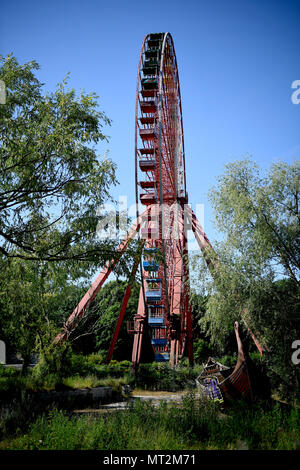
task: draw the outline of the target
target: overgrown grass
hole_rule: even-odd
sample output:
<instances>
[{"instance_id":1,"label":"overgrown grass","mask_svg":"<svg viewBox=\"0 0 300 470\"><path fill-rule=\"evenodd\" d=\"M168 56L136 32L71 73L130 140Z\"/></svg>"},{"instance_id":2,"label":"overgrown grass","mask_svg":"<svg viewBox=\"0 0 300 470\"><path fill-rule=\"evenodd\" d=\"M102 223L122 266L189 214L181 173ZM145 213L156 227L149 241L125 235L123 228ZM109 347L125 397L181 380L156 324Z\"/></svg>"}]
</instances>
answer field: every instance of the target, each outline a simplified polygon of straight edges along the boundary
<instances>
[{"instance_id":1,"label":"overgrown grass","mask_svg":"<svg viewBox=\"0 0 300 470\"><path fill-rule=\"evenodd\" d=\"M62 379L62 384L68 388L73 389L87 388L100 387L100 386L105 387L111 387L114 391L119 391L121 386L130 384L132 381L130 377L126 375L120 378L112 377L109 376L105 378L99 378L96 376L91 375L84 377L77 376L73 376Z\"/></svg>"},{"instance_id":2,"label":"overgrown grass","mask_svg":"<svg viewBox=\"0 0 300 470\"><path fill-rule=\"evenodd\" d=\"M195 387L195 380L202 370L202 366L196 366L192 368L183 363L178 366L174 369L167 363L154 363L140 365L135 380L135 384L139 389L158 391L175 391L189 389Z\"/></svg>"},{"instance_id":3,"label":"overgrown grass","mask_svg":"<svg viewBox=\"0 0 300 470\"><path fill-rule=\"evenodd\" d=\"M25 434L3 441L0 445L0 449L44 449L65 450L88 449L111 450L136 450L140 449L153 450L237 449L241 448L252 449L300 449L299 431L300 423L299 410L283 407L278 404L266 407L256 404L250 407L243 403L238 403L222 414L216 404L198 399L193 394L189 394L182 399L181 405L163 403L157 408L152 403L138 402L128 410L95 417L69 415L61 411L52 411L37 418Z\"/></svg>"},{"instance_id":4,"label":"overgrown grass","mask_svg":"<svg viewBox=\"0 0 300 470\"><path fill-rule=\"evenodd\" d=\"M18 371L0 367L0 398L5 395L10 397L10 402L0 409L0 438L4 439L0 445L0 449L69 449L136 450L141 449L154 450L233 449L300 449L300 422L299 409L283 405L255 404L251 406L239 402L222 413L216 404L195 398L192 391L183 396L181 405L162 403L158 408L150 403L138 402L128 410L100 416L77 416L50 408L47 412L36 410L27 391L42 390L88 388L99 386L110 386L116 391L120 391L121 386L129 383L145 390L188 390L193 388L195 379L201 370L201 366L191 368L186 364L182 364L174 370L167 364L142 364L135 379L130 374L130 364L126 361L119 363L115 361L108 365L102 364L97 356L89 358L74 357L70 375L63 377L53 373L44 374L43 367L24 376ZM234 360L228 358L228 364Z\"/></svg>"},{"instance_id":5,"label":"overgrown grass","mask_svg":"<svg viewBox=\"0 0 300 470\"><path fill-rule=\"evenodd\" d=\"M20 391L47 391L65 388L90 388L100 386L111 386L115 389L120 388L120 385L131 384L145 390L154 390L177 391L191 388L195 386L195 379L199 374L203 366L197 366L191 369L188 365L182 364L174 370L168 363L162 363L140 364L136 378L131 375L131 363L127 361L118 362L112 360L110 364L101 364L97 355L93 355L85 357L73 355L72 359L71 366L64 375L52 372L48 370L44 363L37 365L33 370L29 370L26 376L22 376L21 372L11 369L0 367L0 395L3 393L16 395Z\"/></svg>"},{"instance_id":6,"label":"overgrown grass","mask_svg":"<svg viewBox=\"0 0 300 470\"><path fill-rule=\"evenodd\" d=\"M74 354L72 367L69 370L69 375L62 376L61 374L48 372L43 366L37 365L33 370L29 370L24 377L20 371L12 368L6 368L0 365L0 397L8 396L15 397L19 396L23 392L47 391L66 388L65 389L89 388L101 386L110 386L117 390L122 386L133 382L133 378L130 375L130 370L131 364L127 361L119 362L113 361L108 365L99 363L97 355L92 355L92 357L76 356Z\"/></svg>"}]
</instances>

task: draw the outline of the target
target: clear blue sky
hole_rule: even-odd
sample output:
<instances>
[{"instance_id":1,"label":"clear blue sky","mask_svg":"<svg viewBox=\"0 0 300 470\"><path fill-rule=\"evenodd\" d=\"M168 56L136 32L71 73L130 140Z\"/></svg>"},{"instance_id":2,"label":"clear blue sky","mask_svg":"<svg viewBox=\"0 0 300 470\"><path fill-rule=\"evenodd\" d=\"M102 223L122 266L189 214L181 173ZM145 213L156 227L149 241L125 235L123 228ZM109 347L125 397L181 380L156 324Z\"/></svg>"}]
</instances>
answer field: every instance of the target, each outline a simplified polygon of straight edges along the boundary
<instances>
[{"instance_id":1,"label":"clear blue sky","mask_svg":"<svg viewBox=\"0 0 300 470\"><path fill-rule=\"evenodd\" d=\"M249 154L265 169L278 159L290 162L300 157L300 105L291 104L292 82L300 79L300 1L257 0L163 1L120 1L72 0L32 1L2 0L0 8L1 25L0 34L0 51L4 56L13 51L20 63L34 59L42 66L38 76L45 84L46 89L53 90L56 84L63 79L67 72L71 72L70 87L89 92L95 91L100 96L100 106L113 121L112 127L107 130L111 141L99 150L109 149L109 155L118 165L118 177L120 184L114 191L115 196L128 195L130 204L134 202L134 121L136 80L139 52L144 35L151 32L169 31L173 36L178 64L182 98L188 192L191 205L205 203L205 229L210 239L219 238L213 224L213 214L207 199L207 193L223 170L225 164Z\"/></svg>"}]
</instances>

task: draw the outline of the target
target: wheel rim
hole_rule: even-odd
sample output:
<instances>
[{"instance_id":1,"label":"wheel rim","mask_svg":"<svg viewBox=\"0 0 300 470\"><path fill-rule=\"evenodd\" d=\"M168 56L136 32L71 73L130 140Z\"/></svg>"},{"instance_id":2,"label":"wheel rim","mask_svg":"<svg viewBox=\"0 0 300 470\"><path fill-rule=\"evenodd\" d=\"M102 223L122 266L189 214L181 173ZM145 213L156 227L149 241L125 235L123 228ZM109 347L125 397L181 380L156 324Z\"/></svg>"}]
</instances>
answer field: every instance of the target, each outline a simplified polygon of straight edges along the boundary
<instances>
[{"instance_id":1,"label":"wheel rim","mask_svg":"<svg viewBox=\"0 0 300 470\"><path fill-rule=\"evenodd\" d=\"M162 352L167 360L172 341L176 341L176 351L177 359L183 352L187 330L186 322L184 285L187 279L183 261L186 244L182 214L183 205L187 202L182 114L178 70L173 40L170 33L147 34L143 41L140 56L138 70L136 104L135 159L137 218L140 204L148 207L148 217L140 232L140 238L146 239L144 257L141 265L143 296L146 314L150 328L152 345L157 359ZM156 279L161 286L161 296L156 301L148 289L152 279ZM151 316L152 312L163 314L163 318L158 316L156 322ZM162 255L158 261L156 250ZM155 260L151 270L151 260ZM151 251L156 255L150 256Z\"/></svg>"}]
</instances>

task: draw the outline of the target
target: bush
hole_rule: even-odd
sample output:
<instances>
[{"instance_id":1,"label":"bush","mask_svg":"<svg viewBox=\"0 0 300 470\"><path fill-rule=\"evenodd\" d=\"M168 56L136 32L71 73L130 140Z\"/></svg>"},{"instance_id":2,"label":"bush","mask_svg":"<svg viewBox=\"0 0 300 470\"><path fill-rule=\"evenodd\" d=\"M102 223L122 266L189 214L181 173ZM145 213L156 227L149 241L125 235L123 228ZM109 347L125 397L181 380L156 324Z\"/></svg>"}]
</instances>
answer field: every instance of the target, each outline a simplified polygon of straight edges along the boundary
<instances>
[{"instance_id":1,"label":"bush","mask_svg":"<svg viewBox=\"0 0 300 470\"><path fill-rule=\"evenodd\" d=\"M94 353L87 356L87 360L89 364L95 365L99 365L104 363L105 359L103 355L104 354L98 353Z\"/></svg>"},{"instance_id":2,"label":"bush","mask_svg":"<svg viewBox=\"0 0 300 470\"><path fill-rule=\"evenodd\" d=\"M194 348L194 358L195 362L200 363L207 360L209 356L213 355L213 352L209 343L203 339L198 338L200 339L195 340L193 344Z\"/></svg>"},{"instance_id":3,"label":"bush","mask_svg":"<svg viewBox=\"0 0 300 470\"><path fill-rule=\"evenodd\" d=\"M88 356L86 356L73 354L70 358L70 362L68 370L67 369L68 376L73 375L87 376L94 373L95 371L95 365L88 360Z\"/></svg>"},{"instance_id":4,"label":"bush","mask_svg":"<svg viewBox=\"0 0 300 470\"><path fill-rule=\"evenodd\" d=\"M53 351L53 355L41 355L39 363L33 368L33 375L40 383L47 379L48 375L56 376L59 382L61 382L62 378L74 375L87 376L95 373L95 365L87 358L89 357L73 353L70 348L66 348L60 352L57 346Z\"/></svg>"},{"instance_id":5,"label":"bush","mask_svg":"<svg viewBox=\"0 0 300 470\"><path fill-rule=\"evenodd\" d=\"M136 379L136 385L139 387L150 390L158 390L173 391L187 389L195 385L195 380L199 373L197 369L192 369L189 367L180 365L174 369L167 363L151 363L149 364L141 364L137 372Z\"/></svg>"},{"instance_id":6,"label":"bush","mask_svg":"<svg viewBox=\"0 0 300 470\"><path fill-rule=\"evenodd\" d=\"M237 362L237 356L234 355L234 356L225 355L220 358L215 359L222 364L228 367L234 368Z\"/></svg>"},{"instance_id":7,"label":"bush","mask_svg":"<svg viewBox=\"0 0 300 470\"><path fill-rule=\"evenodd\" d=\"M16 369L13 367L6 367L2 364L0 364L0 378L9 377L15 377L19 375L20 375L20 371Z\"/></svg>"},{"instance_id":8,"label":"bush","mask_svg":"<svg viewBox=\"0 0 300 470\"><path fill-rule=\"evenodd\" d=\"M129 361L123 361L119 362L112 360L107 367L107 371L109 376L115 377L119 377L131 372L132 367L132 363Z\"/></svg>"}]
</instances>

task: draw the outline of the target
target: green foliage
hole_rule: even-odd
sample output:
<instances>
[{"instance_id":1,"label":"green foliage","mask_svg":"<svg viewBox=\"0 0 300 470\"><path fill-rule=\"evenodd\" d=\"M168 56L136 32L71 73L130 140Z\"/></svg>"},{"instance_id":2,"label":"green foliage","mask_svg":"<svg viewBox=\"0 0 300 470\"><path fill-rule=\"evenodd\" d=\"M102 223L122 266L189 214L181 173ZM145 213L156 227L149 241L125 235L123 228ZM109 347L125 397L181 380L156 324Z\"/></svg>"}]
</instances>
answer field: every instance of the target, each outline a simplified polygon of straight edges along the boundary
<instances>
[{"instance_id":1,"label":"green foliage","mask_svg":"<svg viewBox=\"0 0 300 470\"><path fill-rule=\"evenodd\" d=\"M194 354L194 359L196 363L199 363L204 362L207 360L209 356L214 356L213 351L210 345L206 340L199 338L193 342Z\"/></svg>"},{"instance_id":2,"label":"green foliage","mask_svg":"<svg viewBox=\"0 0 300 470\"><path fill-rule=\"evenodd\" d=\"M16 377L18 374L19 376L19 371L13 367L5 367L4 365L0 364L0 378L11 377Z\"/></svg>"},{"instance_id":3,"label":"green foliage","mask_svg":"<svg viewBox=\"0 0 300 470\"><path fill-rule=\"evenodd\" d=\"M228 367L233 368L236 366L237 360L237 356L223 355L225 356L219 357L221 358L216 358L217 361L224 365Z\"/></svg>"},{"instance_id":4,"label":"green foliage","mask_svg":"<svg viewBox=\"0 0 300 470\"><path fill-rule=\"evenodd\" d=\"M299 162L290 164L279 162L272 166L266 174L262 175L257 166L248 159L227 164L224 173L219 179L217 187L212 190L210 196L214 209L217 225L224 236L223 242L214 244L218 257L218 262L214 264L213 276L206 280L205 288L209 296L206 306L205 314L199 321L202 331L206 333L217 354L232 353L236 350L233 326L235 320L239 320L245 348L252 352L255 347L248 332L249 327L266 351L264 358L266 368L275 388L281 387L283 395L295 395L299 386L299 369L291 363L292 342L300 337L300 319L299 315L300 293L299 271L300 267L299 250L300 219L299 206ZM202 282L203 262L198 268Z\"/></svg>"},{"instance_id":5,"label":"green foliage","mask_svg":"<svg viewBox=\"0 0 300 470\"><path fill-rule=\"evenodd\" d=\"M46 380L49 375L53 374L61 379L65 377L75 376L85 377L89 375L97 375L98 369L95 362L89 360L89 357L73 353L69 344L65 342L62 347L51 347L47 355L41 357L39 363L33 368L33 376L42 381ZM107 366L101 366L104 367L107 372ZM100 370L98 375L101 375Z\"/></svg>"},{"instance_id":6,"label":"green foliage","mask_svg":"<svg viewBox=\"0 0 300 470\"><path fill-rule=\"evenodd\" d=\"M101 378L95 375L82 376L76 375L69 377L63 378L59 386L60 388L75 389L89 388L100 387L111 387L114 392L118 392L118 397L122 396L122 385L132 385L132 379L127 374L119 377L108 376Z\"/></svg>"},{"instance_id":7,"label":"green foliage","mask_svg":"<svg viewBox=\"0 0 300 470\"><path fill-rule=\"evenodd\" d=\"M121 392L121 386L125 384L134 384L134 378L131 374L132 363L128 361L113 361L109 364L100 363L95 361L95 355L87 356L73 354L69 346L65 350L63 360L59 353L58 347L46 359L42 357L38 364L32 369L28 370L26 375L22 375L21 371L11 368L0 367L0 396L5 402L10 401L14 398L20 400L23 393L41 391L58 390L74 388L82 388L86 387L90 388L98 386L111 386L116 391Z\"/></svg>"},{"instance_id":8,"label":"green foliage","mask_svg":"<svg viewBox=\"0 0 300 470\"><path fill-rule=\"evenodd\" d=\"M50 263L12 259L4 261L0 276L2 290L0 294L0 305L1 321L0 330L1 336L9 346L21 354L23 358L27 358L27 364L34 351L44 359L52 373L64 365L59 360L66 360L66 368L71 367L64 354L65 343L61 348L53 348L52 343L61 326L68 317L89 287L80 285L72 285L69 281L73 271L68 269L68 265L59 267ZM102 363L105 359L110 345L126 286L126 281L113 281L105 286L90 307L88 314L78 326L70 337L72 349L79 354L85 354L93 352L95 356L91 356L90 361ZM137 309L139 286L135 284L128 304L126 313L115 350L114 357L121 359L131 359L132 338L127 334L126 321L132 319ZM96 353L99 349L103 349L101 353ZM54 355L51 366L51 354Z\"/></svg>"},{"instance_id":9,"label":"green foliage","mask_svg":"<svg viewBox=\"0 0 300 470\"><path fill-rule=\"evenodd\" d=\"M131 368L132 368L132 364L131 362L126 360L118 362L118 361L113 360L107 365L107 369L108 375L109 375L113 377L118 377L123 375L126 373L130 372Z\"/></svg>"},{"instance_id":10,"label":"green foliage","mask_svg":"<svg viewBox=\"0 0 300 470\"><path fill-rule=\"evenodd\" d=\"M87 358L88 363L92 365L99 365L104 363L105 359L105 357L100 353L91 353Z\"/></svg>"},{"instance_id":11,"label":"green foliage","mask_svg":"<svg viewBox=\"0 0 300 470\"><path fill-rule=\"evenodd\" d=\"M25 373L38 337L39 351L51 371L62 367L59 357L54 356L52 367L47 356L52 339L46 332L50 329L53 333L71 313L83 294L82 288L71 284L76 281L88 278L109 259L113 257L116 241L102 240L94 235L100 218L98 207L111 200L110 187L116 184L115 166L111 160L98 154L95 146L108 138L103 133L104 127L110 125L110 120L98 107L98 97L94 94L76 93L74 89L68 89L68 77L52 92L44 92L44 85L37 78L38 64L34 61L21 65L13 55L0 59L0 77L6 85L6 103L0 106L0 213L0 285L0 333L11 351L21 354ZM127 272L133 254L128 254L124 263L120 263L119 272Z\"/></svg>"},{"instance_id":12,"label":"green foliage","mask_svg":"<svg viewBox=\"0 0 300 470\"><path fill-rule=\"evenodd\" d=\"M94 235L98 220L97 211L98 206L110 198L110 186L116 183L114 165L108 158L100 159L95 150L95 144L108 139L102 132L103 125L109 125L110 121L103 112L98 110L97 95L82 92L78 97L74 89L67 90L67 77L54 92L43 93L43 86L35 75L40 66L34 60L21 66L13 55L1 59L0 78L5 82L7 94L6 104L0 106L1 133L0 156L1 222L0 226L1 242L0 251L7 257L18 257L25 259L60 261L76 259L97 262L107 260L108 244L97 240Z\"/></svg>"},{"instance_id":13,"label":"green foliage","mask_svg":"<svg viewBox=\"0 0 300 470\"><path fill-rule=\"evenodd\" d=\"M300 266L299 251L299 206L298 201L300 188L299 181L300 165L296 160L292 165L282 162L275 163L265 176L261 176L258 167L248 159L226 165L225 172L219 179L219 185L210 192L211 200L214 206L216 219L219 229L226 233L226 240L236 251L236 256L242 257L244 268L248 264L249 272L245 272L248 276L252 270L252 278L256 275L260 277L264 269L268 272L272 272L271 262L275 263L282 267L284 273L288 276L299 286L297 276Z\"/></svg>"},{"instance_id":14,"label":"green foliage","mask_svg":"<svg viewBox=\"0 0 300 470\"><path fill-rule=\"evenodd\" d=\"M0 449L25 449L29 450L40 449L65 450L135 450L139 449L152 450L240 449L259 450L285 449L294 450L300 447L299 436L300 414L298 409L291 409L275 405L264 408L258 403L250 407L242 403L238 403L225 413L220 414L218 407L214 403L195 399L194 394L187 394L179 405L162 403L158 408L150 403L137 402L128 409L119 413L112 413L94 418L83 416L68 416L65 412L55 410L41 416L29 425L28 432L13 439L4 440L0 445Z\"/></svg>"},{"instance_id":15,"label":"green foliage","mask_svg":"<svg viewBox=\"0 0 300 470\"><path fill-rule=\"evenodd\" d=\"M95 331L95 335L96 341L95 346L96 350L107 353L109 349L121 307L127 282L118 280L110 282L103 287L98 294L93 307L93 316L90 321L97 320ZM132 352L132 344L133 338L127 332L126 321L132 320L137 311L139 291L139 283L134 283L129 301L128 302L126 312L114 351L114 359L119 360L130 360Z\"/></svg>"},{"instance_id":16,"label":"green foliage","mask_svg":"<svg viewBox=\"0 0 300 470\"><path fill-rule=\"evenodd\" d=\"M63 363L63 368L52 369L52 370L44 366L43 362L35 367L32 375L46 378L49 373L55 373L62 378L74 376L84 378L82 377L94 376L100 379L110 377L115 378L119 378L123 377L130 372L132 365L130 361L120 361L122 362L112 361L108 364L106 364L95 362L95 355L87 356L72 353L69 348Z\"/></svg>"},{"instance_id":17,"label":"green foliage","mask_svg":"<svg viewBox=\"0 0 300 470\"><path fill-rule=\"evenodd\" d=\"M196 368L191 369L190 367L183 365L173 369L168 363L156 363L154 362L149 364L140 364L136 377L136 385L137 387L149 390L160 390L169 391L182 390L194 387L196 378L199 374L199 370Z\"/></svg>"},{"instance_id":18,"label":"green foliage","mask_svg":"<svg viewBox=\"0 0 300 470\"><path fill-rule=\"evenodd\" d=\"M119 315L125 291L128 281L114 280L103 286L94 300L89 306L86 314L69 337L74 352L79 354L90 355L94 353L95 357L91 356L91 361L102 363L106 358L111 342ZM128 302L125 314L114 351L113 359L122 360L127 360L131 359L133 337L127 333L127 320L132 320L137 310L139 291L139 284L134 281L132 289L131 296ZM72 305L70 301L63 303L58 308L59 310L66 319L86 291L88 287L82 288L70 287L69 292L74 300Z\"/></svg>"}]
</instances>

